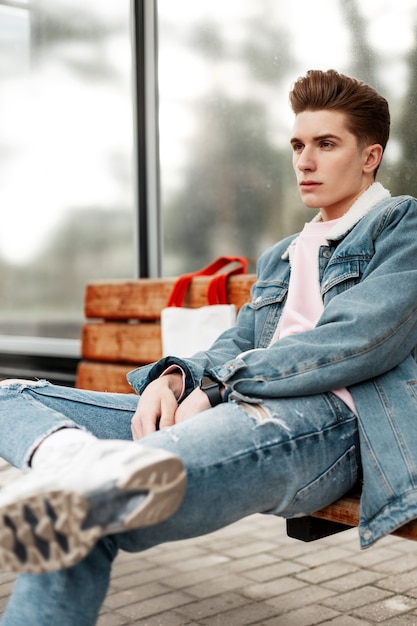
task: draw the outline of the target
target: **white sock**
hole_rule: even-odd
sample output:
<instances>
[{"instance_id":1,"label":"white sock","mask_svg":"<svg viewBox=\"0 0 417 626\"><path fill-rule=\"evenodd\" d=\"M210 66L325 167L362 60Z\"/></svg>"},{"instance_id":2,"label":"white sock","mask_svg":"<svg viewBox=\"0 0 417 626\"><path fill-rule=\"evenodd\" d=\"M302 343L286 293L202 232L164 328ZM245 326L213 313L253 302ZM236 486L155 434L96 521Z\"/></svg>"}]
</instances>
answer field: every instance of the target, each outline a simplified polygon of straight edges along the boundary
<instances>
[{"instance_id":1,"label":"white sock","mask_svg":"<svg viewBox=\"0 0 417 626\"><path fill-rule=\"evenodd\" d=\"M30 464L32 468L50 465L57 463L61 454L71 448L77 449L82 445L96 439L93 435L83 430L76 428L65 427L47 436L39 445L32 456Z\"/></svg>"}]
</instances>

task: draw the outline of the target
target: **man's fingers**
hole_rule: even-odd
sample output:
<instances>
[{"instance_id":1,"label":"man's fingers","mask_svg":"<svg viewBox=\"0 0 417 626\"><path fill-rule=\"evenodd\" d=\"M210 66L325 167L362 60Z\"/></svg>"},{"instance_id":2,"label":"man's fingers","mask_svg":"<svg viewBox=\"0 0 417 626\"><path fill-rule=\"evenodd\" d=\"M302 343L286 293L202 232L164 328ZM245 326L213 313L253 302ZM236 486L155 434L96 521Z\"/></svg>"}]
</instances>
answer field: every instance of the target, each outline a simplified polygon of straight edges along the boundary
<instances>
[{"instance_id":1,"label":"man's fingers","mask_svg":"<svg viewBox=\"0 0 417 626\"><path fill-rule=\"evenodd\" d=\"M142 438L143 435L141 427L139 423L133 419L132 418L131 425L131 429L133 440L137 440Z\"/></svg>"},{"instance_id":2,"label":"man's fingers","mask_svg":"<svg viewBox=\"0 0 417 626\"><path fill-rule=\"evenodd\" d=\"M175 414L178 405L175 397L171 390L167 389L161 391L160 396L143 396L139 402L139 406L133 417L131 427L133 436L136 440L152 433L159 429L165 428L175 423Z\"/></svg>"}]
</instances>

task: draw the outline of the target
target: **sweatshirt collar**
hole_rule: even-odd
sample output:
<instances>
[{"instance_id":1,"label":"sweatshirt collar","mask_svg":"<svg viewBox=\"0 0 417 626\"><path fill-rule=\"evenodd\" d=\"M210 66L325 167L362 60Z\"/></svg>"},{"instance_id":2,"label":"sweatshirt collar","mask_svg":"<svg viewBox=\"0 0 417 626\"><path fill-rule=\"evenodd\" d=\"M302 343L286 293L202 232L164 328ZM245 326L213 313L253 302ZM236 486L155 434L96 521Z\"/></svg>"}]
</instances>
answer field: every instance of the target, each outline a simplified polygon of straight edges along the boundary
<instances>
[{"instance_id":1,"label":"sweatshirt collar","mask_svg":"<svg viewBox=\"0 0 417 626\"><path fill-rule=\"evenodd\" d=\"M348 211L339 219L333 228L325 235L328 242L332 241L336 241L342 238L350 230L368 213L379 203L391 196L390 192L382 186L380 182L375 182L363 192L352 205ZM292 258L292 254L298 238L297 236L290 244L286 251L282 256L282 259ZM315 222L321 221L321 214L319 213L310 221Z\"/></svg>"}]
</instances>

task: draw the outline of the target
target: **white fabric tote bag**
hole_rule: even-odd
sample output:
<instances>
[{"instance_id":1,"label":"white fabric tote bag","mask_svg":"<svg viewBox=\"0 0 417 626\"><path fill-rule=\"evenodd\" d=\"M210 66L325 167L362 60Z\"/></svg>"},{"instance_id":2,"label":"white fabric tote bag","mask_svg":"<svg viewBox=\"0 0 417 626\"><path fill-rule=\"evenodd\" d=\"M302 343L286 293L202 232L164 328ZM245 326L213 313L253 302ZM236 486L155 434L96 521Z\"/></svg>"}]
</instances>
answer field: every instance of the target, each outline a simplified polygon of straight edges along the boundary
<instances>
[{"instance_id":1,"label":"white fabric tote bag","mask_svg":"<svg viewBox=\"0 0 417 626\"><path fill-rule=\"evenodd\" d=\"M233 274L246 273L247 267L247 260L242 257L220 257L210 265L196 272L181 276L176 282L172 291L166 307L161 312L161 322L162 354L186 358L201 350L207 350L220 334L235 324L237 312L235 304L227 304L226 286L228 277ZM214 276L209 284L207 297L209 305L198 308L186 308L182 306L187 289L194 276L205 276L214 274L232 263L238 263L238 267Z\"/></svg>"}]
</instances>

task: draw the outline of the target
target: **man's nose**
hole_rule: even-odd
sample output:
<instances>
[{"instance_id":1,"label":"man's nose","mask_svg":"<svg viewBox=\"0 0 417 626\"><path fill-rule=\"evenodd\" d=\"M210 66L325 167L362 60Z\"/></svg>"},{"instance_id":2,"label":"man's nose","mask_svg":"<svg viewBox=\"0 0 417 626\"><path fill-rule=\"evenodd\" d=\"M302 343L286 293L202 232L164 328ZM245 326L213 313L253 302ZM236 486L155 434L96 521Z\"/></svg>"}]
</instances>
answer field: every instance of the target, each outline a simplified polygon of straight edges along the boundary
<instances>
[{"instance_id":1,"label":"man's nose","mask_svg":"<svg viewBox=\"0 0 417 626\"><path fill-rule=\"evenodd\" d=\"M315 169L315 163L312 152L309 148L305 147L299 156L297 160L297 166L300 171L313 170Z\"/></svg>"}]
</instances>

